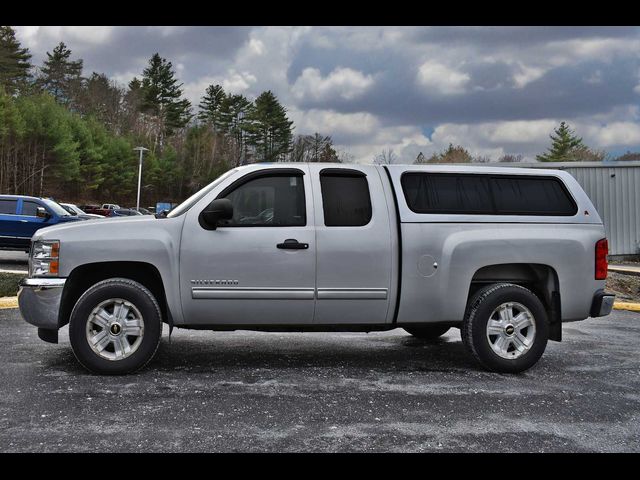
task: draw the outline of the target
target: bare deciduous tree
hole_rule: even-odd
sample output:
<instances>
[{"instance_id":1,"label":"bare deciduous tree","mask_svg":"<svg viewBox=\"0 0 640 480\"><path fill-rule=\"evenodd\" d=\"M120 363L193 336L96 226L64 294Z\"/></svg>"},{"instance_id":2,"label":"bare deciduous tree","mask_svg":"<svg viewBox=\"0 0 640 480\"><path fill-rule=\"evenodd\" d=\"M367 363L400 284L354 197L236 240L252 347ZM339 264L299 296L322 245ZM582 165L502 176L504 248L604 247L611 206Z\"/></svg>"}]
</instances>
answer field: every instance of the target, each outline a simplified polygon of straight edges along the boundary
<instances>
[{"instance_id":1,"label":"bare deciduous tree","mask_svg":"<svg viewBox=\"0 0 640 480\"><path fill-rule=\"evenodd\" d=\"M373 157L373 163L377 165L389 165L394 163L398 161L398 157L392 148L388 148L383 150L377 155Z\"/></svg>"}]
</instances>

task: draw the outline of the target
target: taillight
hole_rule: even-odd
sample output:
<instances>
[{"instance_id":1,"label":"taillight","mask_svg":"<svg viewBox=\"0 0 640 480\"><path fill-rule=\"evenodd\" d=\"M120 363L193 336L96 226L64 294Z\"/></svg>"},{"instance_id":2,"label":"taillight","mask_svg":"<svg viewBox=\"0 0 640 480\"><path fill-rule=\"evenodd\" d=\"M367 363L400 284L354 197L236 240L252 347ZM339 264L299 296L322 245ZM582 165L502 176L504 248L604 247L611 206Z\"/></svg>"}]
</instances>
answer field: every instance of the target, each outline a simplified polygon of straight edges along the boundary
<instances>
[{"instance_id":1,"label":"taillight","mask_svg":"<svg viewBox=\"0 0 640 480\"><path fill-rule=\"evenodd\" d=\"M607 258L608 250L608 242L606 238L603 238L596 242L595 249L595 280L604 280L607 278L608 266Z\"/></svg>"}]
</instances>

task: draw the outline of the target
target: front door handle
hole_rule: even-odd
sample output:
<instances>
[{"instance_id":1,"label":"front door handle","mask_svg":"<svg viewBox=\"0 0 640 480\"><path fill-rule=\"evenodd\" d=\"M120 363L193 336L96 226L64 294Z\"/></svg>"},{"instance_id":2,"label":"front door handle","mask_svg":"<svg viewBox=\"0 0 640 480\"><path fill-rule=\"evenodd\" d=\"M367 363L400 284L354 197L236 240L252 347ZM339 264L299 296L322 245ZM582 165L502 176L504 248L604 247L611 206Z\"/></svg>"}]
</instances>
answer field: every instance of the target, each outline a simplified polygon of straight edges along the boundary
<instances>
[{"instance_id":1,"label":"front door handle","mask_svg":"<svg viewBox=\"0 0 640 480\"><path fill-rule=\"evenodd\" d=\"M287 239L282 243L278 243L277 246L278 249L308 249L310 244L306 243L301 243L299 242L295 239Z\"/></svg>"}]
</instances>

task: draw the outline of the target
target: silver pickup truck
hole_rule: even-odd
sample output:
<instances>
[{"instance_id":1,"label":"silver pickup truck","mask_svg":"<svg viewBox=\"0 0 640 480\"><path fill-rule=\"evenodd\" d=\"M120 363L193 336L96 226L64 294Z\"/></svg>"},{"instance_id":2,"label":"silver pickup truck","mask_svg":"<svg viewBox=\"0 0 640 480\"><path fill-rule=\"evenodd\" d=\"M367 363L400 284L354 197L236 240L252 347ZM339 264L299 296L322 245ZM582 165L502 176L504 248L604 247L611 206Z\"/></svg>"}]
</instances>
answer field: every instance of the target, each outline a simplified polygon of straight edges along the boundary
<instances>
[{"instance_id":1,"label":"silver pickup truck","mask_svg":"<svg viewBox=\"0 0 640 480\"><path fill-rule=\"evenodd\" d=\"M604 292L608 249L602 222L592 203L572 176L557 170L453 166L294 164L256 164L232 169L162 217L139 216L55 226L39 230L32 238L28 277L21 282L18 305L25 320L38 327L39 338L56 343L59 329L69 323L70 344L79 362L94 373L117 374L133 372L149 362L159 346L163 322L173 327L218 330L311 331L383 331L400 327L422 339L435 339L452 327L460 328L463 344L484 368L501 372L520 372L536 364L550 340L560 341L562 323L610 314L614 297Z\"/></svg>"}]
</instances>

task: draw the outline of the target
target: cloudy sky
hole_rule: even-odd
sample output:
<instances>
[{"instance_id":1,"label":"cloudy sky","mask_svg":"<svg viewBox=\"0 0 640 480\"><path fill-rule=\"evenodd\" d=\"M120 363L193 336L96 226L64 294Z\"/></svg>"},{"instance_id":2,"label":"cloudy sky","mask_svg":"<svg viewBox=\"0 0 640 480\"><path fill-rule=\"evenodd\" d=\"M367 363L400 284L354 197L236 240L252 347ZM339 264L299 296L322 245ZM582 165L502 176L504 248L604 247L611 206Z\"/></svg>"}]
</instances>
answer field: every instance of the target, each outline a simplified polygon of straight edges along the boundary
<instances>
[{"instance_id":1,"label":"cloudy sky","mask_svg":"<svg viewBox=\"0 0 640 480\"><path fill-rule=\"evenodd\" d=\"M548 135L561 120L568 121L589 146L616 154L640 150L640 29L636 27L196 27L38 27L15 27L20 41L31 49L36 64L61 40L85 61L85 75L93 71L104 72L123 85L142 71L152 53L158 52L172 62L184 86L185 94L196 105L208 84L219 83L228 91L253 98L266 89L272 90L286 107L299 135L317 132L332 136L339 148L353 155L356 161L368 162L383 149L392 148L403 162L411 162L420 151L427 156L451 143L463 145L473 154L497 157L505 153L520 154L531 160L548 146Z\"/></svg>"}]
</instances>

